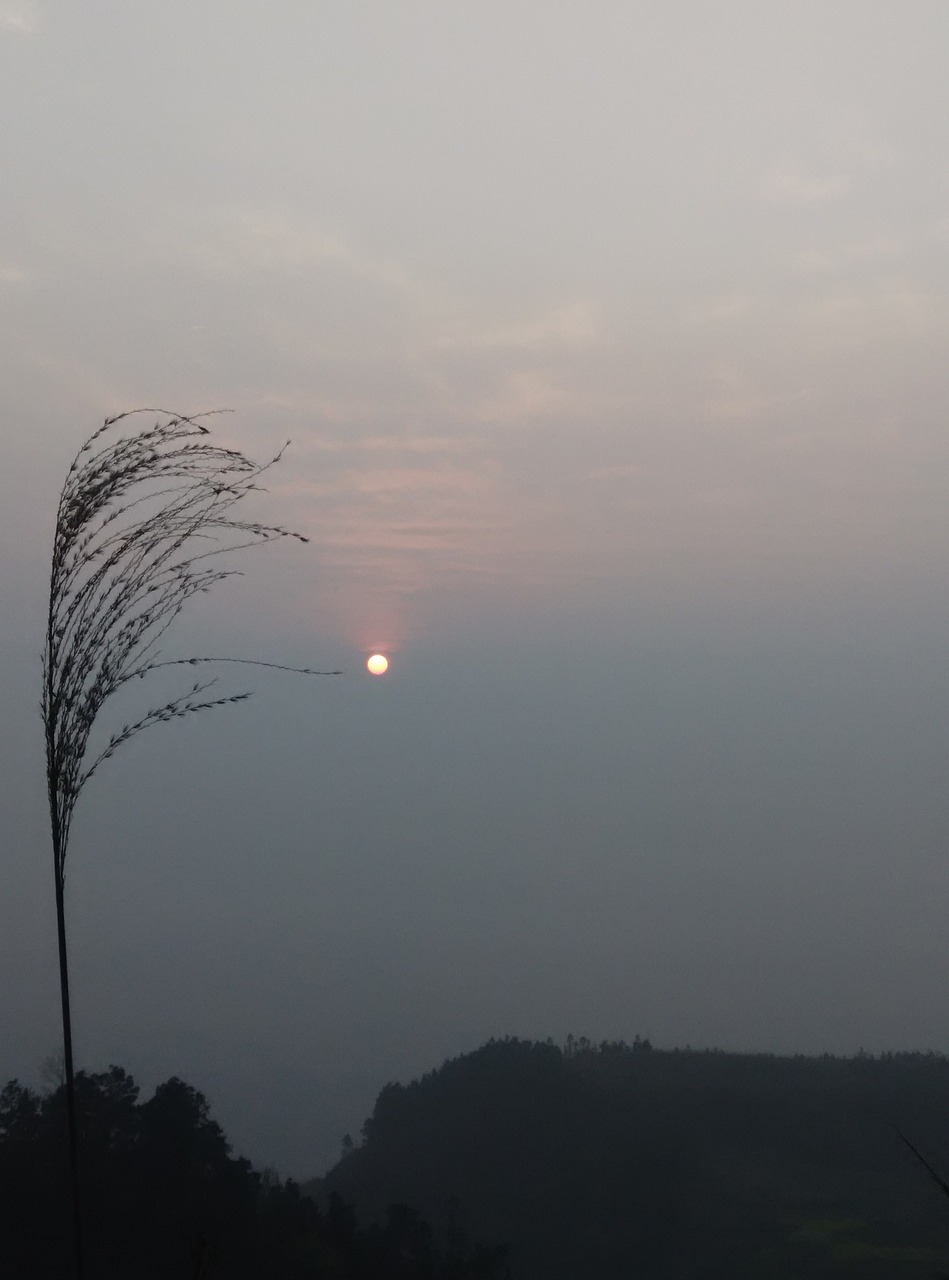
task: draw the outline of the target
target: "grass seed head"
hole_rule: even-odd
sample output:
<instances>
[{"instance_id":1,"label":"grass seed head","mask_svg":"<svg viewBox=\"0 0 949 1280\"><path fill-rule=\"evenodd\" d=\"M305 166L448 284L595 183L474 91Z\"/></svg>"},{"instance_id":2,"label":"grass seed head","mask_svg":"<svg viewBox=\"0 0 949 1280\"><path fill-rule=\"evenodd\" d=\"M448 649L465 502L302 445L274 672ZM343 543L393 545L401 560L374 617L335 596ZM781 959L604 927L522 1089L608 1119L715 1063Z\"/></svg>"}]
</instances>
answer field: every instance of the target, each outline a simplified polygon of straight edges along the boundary
<instances>
[{"instance_id":1,"label":"grass seed head","mask_svg":"<svg viewBox=\"0 0 949 1280\"><path fill-rule=\"evenodd\" d=\"M264 464L257 464L237 450L216 445L200 417L161 413L152 426L134 430L135 416L157 411L141 410L112 416L84 442L69 467L59 501L52 555L48 620L44 652L42 714L45 729L48 789L58 874L62 876L72 816L83 786L123 743L153 725L247 699L248 693L203 700L199 697L214 681L198 682L185 693L151 709L110 737L104 749L90 759L89 736L105 703L131 679L143 679L159 668L207 662L239 662L310 674L340 674L232 658L190 658L162 661L156 645L193 595L236 573L206 563L213 557L279 538L309 539L291 529L235 519L232 510L250 492L262 489L255 481L280 460L286 446ZM113 428L126 423L133 428L117 436Z\"/></svg>"}]
</instances>

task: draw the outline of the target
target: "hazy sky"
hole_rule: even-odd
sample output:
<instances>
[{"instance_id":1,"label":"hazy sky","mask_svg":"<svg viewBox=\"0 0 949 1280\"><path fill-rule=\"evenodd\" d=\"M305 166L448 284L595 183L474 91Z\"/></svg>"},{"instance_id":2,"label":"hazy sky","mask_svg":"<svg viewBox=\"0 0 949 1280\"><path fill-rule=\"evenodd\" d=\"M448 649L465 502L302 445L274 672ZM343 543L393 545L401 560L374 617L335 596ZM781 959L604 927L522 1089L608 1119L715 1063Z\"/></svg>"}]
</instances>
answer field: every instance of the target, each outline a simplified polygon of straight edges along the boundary
<instances>
[{"instance_id":1,"label":"hazy sky","mask_svg":"<svg viewBox=\"0 0 949 1280\"><path fill-rule=\"evenodd\" d=\"M949 1047L949 688L949 359L949 9L944 0L345 0L0 0L0 402L3 426L0 800L4 821L0 923L0 1077L32 1080L59 1037L54 915L38 704L44 596L56 494L76 446L109 413L140 405L236 411L215 425L222 438L263 459L293 437L260 510L313 538L261 551L167 643L167 656L213 651L346 668L338 681L251 673L252 702L159 730L130 744L90 786L78 811L66 874L78 1059L94 1070L118 1061L148 1088L174 1072L205 1091L238 1150L298 1177L320 1171L367 1114L378 1089L497 1035L651 1038L656 1043L789 1051ZM385 679L365 675L365 656L378 646L393 660Z\"/></svg>"}]
</instances>

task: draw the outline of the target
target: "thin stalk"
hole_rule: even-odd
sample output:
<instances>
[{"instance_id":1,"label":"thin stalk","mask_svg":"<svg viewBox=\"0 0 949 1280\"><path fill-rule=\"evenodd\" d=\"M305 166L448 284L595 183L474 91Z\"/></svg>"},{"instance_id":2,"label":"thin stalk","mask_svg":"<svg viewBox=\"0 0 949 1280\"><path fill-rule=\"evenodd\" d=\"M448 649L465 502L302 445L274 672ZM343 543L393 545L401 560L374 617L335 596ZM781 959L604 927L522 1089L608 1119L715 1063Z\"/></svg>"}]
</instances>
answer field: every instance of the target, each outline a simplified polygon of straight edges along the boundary
<instances>
[{"instance_id":1,"label":"thin stalk","mask_svg":"<svg viewBox=\"0 0 949 1280\"><path fill-rule=\"evenodd\" d=\"M64 1053L64 1064L70 1173L73 1216L74 1253L77 1280L84 1280L81 1189L75 1090L65 919L64 886L63 878L57 868L56 881L56 905ZM54 853L58 869L59 851L54 837Z\"/></svg>"},{"instance_id":2,"label":"thin stalk","mask_svg":"<svg viewBox=\"0 0 949 1280\"><path fill-rule=\"evenodd\" d=\"M197 657L162 660L156 646L190 599L233 573L207 563L212 556L283 538L309 539L284 528L231 518L231 509L249 492L261 490L256 481L282 457L283 449L265 464L256 464L236 450L215 446L198 418L170 414L150 428L119 435L111 429L133 415L124 413L108 420L82 445L68 471L57 509L43 665L42 704L56 899L70 1175L72 1191L76 1280L84 1280L81 1185L65 919L65 865L74 808L85 785L120 746L147 728L201 711L246 700L248 693L202 698L215 680L199 681L164 704L150 706L135 720L114 733L98 754L89 751L90 735L103 705L122 687L161 668L210 662L254 665L311 675L341 674L250 659Z\"/></svg>"},{"instance_id":3,"label":"thin stalk","mask_svg":"<svg viewBox=\"0 0 949 1280\"><path fill-rule=\"evenodd\" d=\"M47 736L48 780L57 926L66 1103L75 1268L77 1280L85 1279L82 1223L82 1210L75 1089L65 916L64 851L58 801L60 783L53 750L54 745L51 718L47 718ZM52 687L49 670L47 668L44 706L52 706ZM52 602L47 637L47 650L52 644Z\"/></svg>"}]
</instances>

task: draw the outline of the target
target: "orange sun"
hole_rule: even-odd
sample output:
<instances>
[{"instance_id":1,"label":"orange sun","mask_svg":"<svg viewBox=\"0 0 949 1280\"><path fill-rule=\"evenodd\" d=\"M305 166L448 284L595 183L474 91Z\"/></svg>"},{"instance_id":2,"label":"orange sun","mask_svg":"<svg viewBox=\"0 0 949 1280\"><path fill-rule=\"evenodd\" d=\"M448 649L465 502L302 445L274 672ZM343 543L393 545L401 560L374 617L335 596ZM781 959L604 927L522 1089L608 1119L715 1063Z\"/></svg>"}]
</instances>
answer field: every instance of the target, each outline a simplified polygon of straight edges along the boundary
<instances>
[{"instance_id":1,"label":"orange sun","mask_svg":"<svg viewBox=\"0 0 949 1280\"><path fill-rule=\"evenodd\" d=\"M370 656L367 661L366 665L369 672L374 675L384 675L388 669L389 665L388 659L382 654L377 653Z\"/></svg>"}]
</instances>

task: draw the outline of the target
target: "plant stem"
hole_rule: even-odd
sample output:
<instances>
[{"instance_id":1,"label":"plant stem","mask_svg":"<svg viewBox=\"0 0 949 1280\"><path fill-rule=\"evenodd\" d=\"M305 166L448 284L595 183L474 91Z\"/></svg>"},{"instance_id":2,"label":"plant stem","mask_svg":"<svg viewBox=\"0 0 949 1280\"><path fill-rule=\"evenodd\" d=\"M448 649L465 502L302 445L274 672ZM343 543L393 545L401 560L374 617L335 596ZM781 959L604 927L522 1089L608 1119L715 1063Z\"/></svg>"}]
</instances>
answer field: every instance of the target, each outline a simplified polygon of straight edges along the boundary
<instances>
[{"instance_id":1,"label":"plant stem","mask_svg":"<svg viewBox=\"0 0 949 1280\"><path fill-rule=\"evenodd\" d=\"M58 940L63 1033L66 1100L71 1189L72 1193L76 1280L84 1280L81 1203L74 1070L72 1044L65 921L64 882L60 852L60 830L54 806L52 815Z\"/></svg>"},{"instance_id":2,"label":"plant stem","mask_svg":"<svg viewBox=\"0 0 949 1280\"><path fill-rule=\"evenodd\" d=\"M84 785L119 747L144 729L198 712L245 700L247 693L201 699L214 680L196 681L189 691L147 708L140 717L113 734L94 760L86 757L90 734L101 707L123 686L162 667L209 662L239 662L309 675L330 674L271 662L225 658L159 661L156 645L190 598L232 574L209 563L213 556L281 538L309 539L291 530L233 518L230 510L248 493L259 489L258 479L282 457L282 449L267 463L255 464L238 451L209 443L209 430L196 419L173 414L151 428L101 441L103 434L132 414L122 413L105 420L80 448L67 473L57 508L43 664L44 677L42 705L55 880L70 1173L72 1189L76 1280L84 1280L80 1168L65 925L64 868L73 812Z\"/></svg>"}]
</instances>

